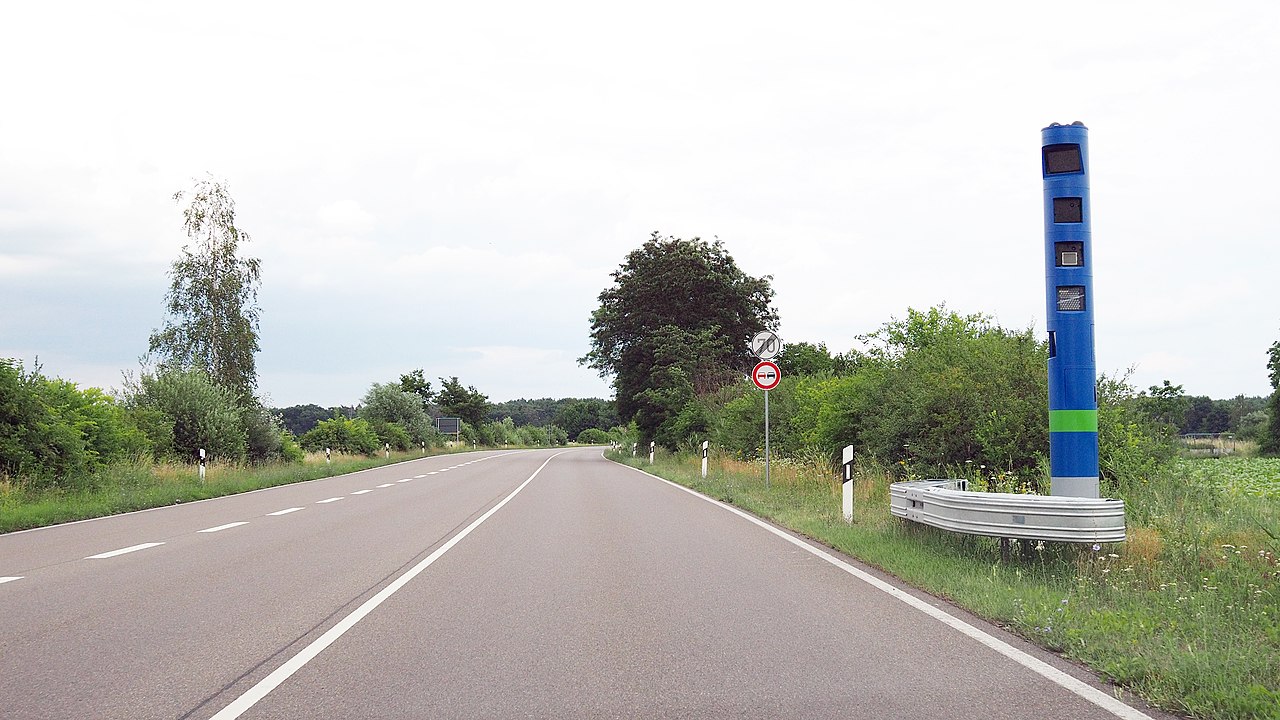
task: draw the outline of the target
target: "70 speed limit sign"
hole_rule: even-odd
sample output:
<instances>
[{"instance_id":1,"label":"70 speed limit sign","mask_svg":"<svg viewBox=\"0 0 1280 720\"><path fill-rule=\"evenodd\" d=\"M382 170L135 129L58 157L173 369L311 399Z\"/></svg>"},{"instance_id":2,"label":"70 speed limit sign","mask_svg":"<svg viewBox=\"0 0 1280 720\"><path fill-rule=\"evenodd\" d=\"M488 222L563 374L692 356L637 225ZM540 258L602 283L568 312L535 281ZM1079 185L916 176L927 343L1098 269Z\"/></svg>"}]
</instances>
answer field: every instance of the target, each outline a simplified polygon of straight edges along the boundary
<instances>
[{"instance_id":1,"label":"70 speed limit sign","mask_svg":"<svg viewBox=\"0 0 1280 720\"><path fill-rule=\"evenodd\" d=\"M782 351L782 343L778 335L772 331L765 330L760 332L755 335L751 343L751 348L752 353L762 360L771 360L777 357Z\"/></svg>"}]
</instances>

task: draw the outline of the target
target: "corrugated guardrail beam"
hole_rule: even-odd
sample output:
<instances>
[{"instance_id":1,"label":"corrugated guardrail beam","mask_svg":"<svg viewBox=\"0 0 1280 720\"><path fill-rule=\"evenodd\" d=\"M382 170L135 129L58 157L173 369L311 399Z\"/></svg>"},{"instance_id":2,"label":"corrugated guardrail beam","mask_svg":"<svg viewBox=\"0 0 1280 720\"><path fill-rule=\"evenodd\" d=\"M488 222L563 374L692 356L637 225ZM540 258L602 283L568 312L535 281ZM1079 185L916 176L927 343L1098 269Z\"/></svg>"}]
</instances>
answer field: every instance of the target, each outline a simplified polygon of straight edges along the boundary
<instances>
[{"instance_id":1,"label":"corrugated guardrail beam","mask_svg":"<svg viewBox=\"0 0 1280 720\"><path fill-rule=\"evenodd\" d=\"M891 512L896 516L954 532L1008 538L1077 542L1120 542L1125 540L1125 508L1122 500L998 493L967 492L964 480L924 480L891 484Z\"/></svg>"}]
</instances>

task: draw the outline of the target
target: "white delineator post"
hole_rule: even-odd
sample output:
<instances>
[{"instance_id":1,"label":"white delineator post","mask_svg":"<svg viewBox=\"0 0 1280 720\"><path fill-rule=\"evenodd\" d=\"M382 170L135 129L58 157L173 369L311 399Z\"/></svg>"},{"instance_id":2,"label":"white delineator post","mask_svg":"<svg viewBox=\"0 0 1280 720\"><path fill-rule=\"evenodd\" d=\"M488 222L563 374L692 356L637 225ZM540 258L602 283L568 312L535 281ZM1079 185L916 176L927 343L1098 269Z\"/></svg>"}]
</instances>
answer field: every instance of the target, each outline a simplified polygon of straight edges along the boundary
<instances>
[{"instance_id":1,"label":"white delineator post","mask_svg":"<svg viewBox=\"0 0 1280 720\"><path fill-rule=\"evenodd\" d=\"M389 458L389 443L384 443L384 448L385 456L388 460Z\"/></svg>"},{"instance_id":2,"label":"white delineator post","mask_svg":"<svg viewBox=\"0 0 1280 720\"><path fill-rule=\"evenodd\" d=\"M655 454L656 441L651 441L650 445L649 462L650 465L654 464Z\"/></svg>"},{"instance_id":3,"label":"white delineator post","mask_svg":"<svg viewBox=\"0 0 1280 720\"><path fill-rule=\"evenodd\" d=\"M706 479L708 472L708 453L709 441L704 441L702 444L702 450L701 473L703 479Z\"/></svg>"},{"instance_id":4,"label":"white delineator post","mask_svg":"<svg viewBox=\"0 0 1280 720\"><path fill-rule=\"evenodd\" d=\"M199 451L199 479L201 483L204 483L206 475L206 452L202 447Z\"/></svg>"},{"instance_id":5,"label":"white delineator post","mask_svg":"<svg viewBox=\"0 0 1280 720\"><path fill-rule=\"evenodd\" d=\"M327 467L331 465L331 448L327 447L325 449L326 463Z\"/></svg>"},{"instance_id":6,"label":"white delineator post","mask_svg":"<svg viewBox=\"0 0 1280 720\"><path fill-rule=\"evenodd\" d=\"M853 505L854 496L853 492L852 467L854 456L854 449L852 445L848 445L843 450L843 472L842 495L844 520L848 523L852 523L854 510Z\"/></svg>"},{"instance_id":7,"label":"white delineator post","mask_svg":"<svg viewBox=\"0 0 1280 720\"><path fill-rule=\"evenodd\" d=\"M638 443L633 443L632 450L632 454L633 458L637 456L637 449Z\"/></svg>"}]
</instances>

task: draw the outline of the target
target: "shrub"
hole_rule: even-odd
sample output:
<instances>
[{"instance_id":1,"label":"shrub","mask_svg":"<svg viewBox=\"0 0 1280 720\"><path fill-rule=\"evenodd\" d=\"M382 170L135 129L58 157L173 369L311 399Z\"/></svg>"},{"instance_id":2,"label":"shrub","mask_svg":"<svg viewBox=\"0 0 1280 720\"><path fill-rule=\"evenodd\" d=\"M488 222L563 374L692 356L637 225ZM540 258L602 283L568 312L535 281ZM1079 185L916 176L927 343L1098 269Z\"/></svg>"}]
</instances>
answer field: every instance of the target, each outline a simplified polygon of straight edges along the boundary
<instances>
[{"instance_id":1,"label":"shrub","mask_svg":"<svg viewBox=\"0 0 1280 720\"><path fill-rule=\"evenodd\" d=\"M600 445L610 443L610 436L606 431L596 428L587 428L579 433L576 439L576 443L588 445Z\"/></svg>"},{"instance_id":2,"label":"shrub","mask_svg":"<svg viewBox=\"0 0 1280 720\"><path fill-rule=\"evenodd\" d=\"M201 448L211 457L237 462L245 460L248 452L248 432L245 425L245 414L239 405L235 392L216 384L202 371L165 370L155 375L143 373L127 401L131 406L159 411L172 423L172 452L177 459L193 461Z\"/></svg>"},{"instance_id":3,"label":"shrub","mask_svg":"<svg viewBox=\"0 0 1280 720\"><path fill-rule=\"evenodd\" d=\"M312 451L318 451L329 448L337 452L372 456L382 449L382 443L367 421L358 418L353 420L341 416L318 422L316 427L306 433L299 441L303 448Z\"/></svg>"}]
</instances>

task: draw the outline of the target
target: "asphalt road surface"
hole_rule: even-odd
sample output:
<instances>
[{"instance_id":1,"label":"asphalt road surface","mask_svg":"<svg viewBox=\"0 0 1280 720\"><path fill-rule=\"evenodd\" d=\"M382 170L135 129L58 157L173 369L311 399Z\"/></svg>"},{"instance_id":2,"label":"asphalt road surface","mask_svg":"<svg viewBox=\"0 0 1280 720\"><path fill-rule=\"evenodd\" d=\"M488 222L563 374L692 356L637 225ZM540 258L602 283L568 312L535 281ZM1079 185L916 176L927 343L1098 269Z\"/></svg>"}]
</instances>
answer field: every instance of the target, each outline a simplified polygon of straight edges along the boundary
<instances>
[{"instance_id":1,"label":"asphalt road surface","mask_svg":"<svg viewBox=\"0 0 1280 720\"><path fill-rule=\"evenodd\" d=\"M644 473L605 461L598 448L561 451L490 451L432 458L249 494L0 536L0 717L7 718L840 718L1136 718L1165 716L1122 704L1095 677L926 595L905 589L845 558Z\"/></svg>"}]
</instances>

